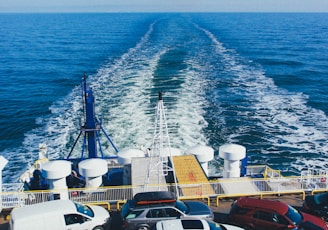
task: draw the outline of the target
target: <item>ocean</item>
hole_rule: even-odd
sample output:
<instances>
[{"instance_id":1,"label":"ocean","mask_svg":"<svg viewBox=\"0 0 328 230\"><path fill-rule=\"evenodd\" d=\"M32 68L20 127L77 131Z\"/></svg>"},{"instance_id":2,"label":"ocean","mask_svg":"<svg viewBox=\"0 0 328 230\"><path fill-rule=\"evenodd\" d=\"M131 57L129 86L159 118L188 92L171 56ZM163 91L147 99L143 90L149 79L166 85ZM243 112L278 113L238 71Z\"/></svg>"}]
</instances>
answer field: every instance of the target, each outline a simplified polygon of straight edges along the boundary
<instances>
[{"instance_id":1,"label":"ocean","mask_svg":"<svg viewBox=\"0 0 328 230\"><path fill-rule=\"evenodd\" d=\"M328 93L328 14L324 13L108 13L40 14L0 14L0 100L0 154L9 161L3 172L3 182L17 182L20 174L38 158L38 145L46 142L50 159L66 157L78 135L81 122L81 82L84 72L88 77L88 84L94 90L97 112L105 129L119 150L126 148L150 147L152 140L158 91L162 92L168 124L171 146L184 150L197 144L208 145L214 149L216 160L210 163L210 173L219 175L224 162L217 155L220 146L229 142L246 146L249 164L266 164L287 174L299 175L302 170L310 169L327 170L328 138ZM116 154L106 142L103 149L108 156Z\"/></svg>"}]
</instances>

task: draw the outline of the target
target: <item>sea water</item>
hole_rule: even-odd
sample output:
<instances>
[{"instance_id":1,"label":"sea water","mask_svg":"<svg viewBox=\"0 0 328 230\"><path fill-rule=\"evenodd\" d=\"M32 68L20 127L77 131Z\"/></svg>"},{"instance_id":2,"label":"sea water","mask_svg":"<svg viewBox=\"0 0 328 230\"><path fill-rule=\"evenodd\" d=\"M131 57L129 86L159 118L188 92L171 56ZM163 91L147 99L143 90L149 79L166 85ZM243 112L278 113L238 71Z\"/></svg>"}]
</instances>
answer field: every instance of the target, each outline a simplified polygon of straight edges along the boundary
<instances>
[{"instance_id":1,"label":"sea water","mask_svg":"<svg viewBox=\"0 0 328 230\"><path fill-rule=\"evenodd\" d=\"M140 13L54 14L0 14L0 128L0 154L10 161L2 174L5 182L14 182L25 169L38 158L38 144L46 142L50 160L67 156L78 134L81 123L81 80L85 72L88 77L88 85L94 90L98 117L118 149L146 147L151 147L154 129L155 110L158 92L162 92L167 116L171 146L184 150L197 144L208 145L215 149L216 160L210 165L212 173L219 173L223 163L217 156L218 147L227 143L245 145L250 164L267 164L276 169L297 174L309 168L327 169L328 137L328 94L328 14L296 13ZM103 149L107 155L116 154L102 136Z\"/></svg>"}]
</instances>

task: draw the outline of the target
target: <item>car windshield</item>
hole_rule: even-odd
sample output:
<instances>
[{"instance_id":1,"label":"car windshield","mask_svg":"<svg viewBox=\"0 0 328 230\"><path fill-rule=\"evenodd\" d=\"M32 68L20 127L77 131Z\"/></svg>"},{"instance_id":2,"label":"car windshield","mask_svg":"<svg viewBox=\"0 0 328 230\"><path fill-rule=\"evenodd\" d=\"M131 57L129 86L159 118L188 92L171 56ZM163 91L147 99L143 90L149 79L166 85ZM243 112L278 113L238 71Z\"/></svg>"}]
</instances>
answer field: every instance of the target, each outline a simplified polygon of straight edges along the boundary
<instances>
[{"instance_id":1,"label":"car windshield","mask_svg":"<svg viewBox=\"0 0 328 230\"><path fill-rule=\"evenodd\" d=\"M82 205L74 202L75 205L78 212L84 214L84 215L88 215L90 217L94 217L94 213L91 208L85 205Z\"/></svg>"},{"instance_id":2,"label":"car windshield","mask_svg":"<svg viewBox=\"0 0 328 230\"><path fill-rule=\"evenodd\" d=\"M138 217L144 210L131 210L125 218L128 219L133 219Z\"/></svg>"},{"instance_id":3,"label":"car windshield","mask_svg":"<svg viewBox=\"0 0 328 230\"><path fill-rule=\"evenodd\" d=\"M122 206L121 213L122 217L125 217L129 214L131 206L132 207L134 207L135 203L133 200L129 200Z\"/></svg>"},{"instance_id":4,"label":"car windshield","mask_svg":"<svg viewBox=\"0 0 328 230\"><path fill-rule=\"evenodd\" d=\"M204 227L202 221L200 220L194 219L196 220L189 219L185 219L187 220L181 220L181 222L184 230L185 229L204 229Z\"/></svg>"},{"instance_id":5,"label":"car windshield","mask_svg":"<svg viewBox=\"0 0 328 230\"><path fill-rule=\"evenodd\" d=\"M179 209L180 211L184 213L188 213L189 211L189 207L186 205L187 204L181 201L177 200L176 203L175 207Z\"/></svg>"},{"instance_id":6,"label":"car windshield","mask_svg":"<svg viewBox=\"0 0 328 230\"><path fill-rule=\"evenodd\" d=\"M225 230L227 229L223 226L215 222L211 221L207 221L209 225L210 229L211 230Z\"/></svg>"},{"instance_id":7,"label":"car windshield","mask_svg":"<svg viewBox=\"0 0 328 230\"><path fill-rule=\"evenodd\" d=\"M328 203L327 200L328 202L328 193L322 193L324 194L319 194L314 196L313 199L314 197L314 202L318 205L323 205Z\"/></svg>"},{"instance_id":8,"label":"car windshield","mask_svg":"<svg viewBox=\"0 0 328 230\"><path fill-rule=\"evenodd\" d=\"M292 207L288 205L288 210L286 214L286 215L294 224L299 225L302 221L303 217L302 216L299 212L299 211Z\"/></svg>"}]
</instances>

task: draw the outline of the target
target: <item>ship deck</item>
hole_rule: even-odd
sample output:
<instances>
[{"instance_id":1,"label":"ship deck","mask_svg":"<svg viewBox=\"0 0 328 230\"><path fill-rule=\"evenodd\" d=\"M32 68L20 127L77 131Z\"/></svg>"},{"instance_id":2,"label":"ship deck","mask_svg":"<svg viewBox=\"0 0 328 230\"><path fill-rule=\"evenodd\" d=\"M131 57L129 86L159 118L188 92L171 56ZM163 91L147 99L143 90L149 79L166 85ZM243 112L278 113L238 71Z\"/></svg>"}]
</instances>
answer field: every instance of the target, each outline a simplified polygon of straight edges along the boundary
<instances>
[{"instance_id":1,"label":"ship deck","mask_svg":"<svg viewBox=\"0 0 328 230\"><path fill-rule=\"evenodd\" d=\"M85 204L102 205L106 207L115 219L114 224L119 223L118 214L121 205L125 203L127 199L132 199L136 192L150 191L171 191L177 193L178 198L182 200L198 200L203 202L210 206L215 214L215 221L220 222L224 222L225 218L229 212L232 202L240 196L247 196L258 197L262 199L275 199L283 201L301 210L305 195L320 192L324 192L328 191L328 174L316 175L312 175L308 174L299 176L285 177L265 166L250 169L248 176L235 178L220 178L213 180L208 180L198 163L196 158L189 156L181 156L173 158L178 182L171 184L166 183L164 178L165 172L163 171L160 178L155 176L157 161L152 162L150 158L140 159L134 162L137 167L132 166L132 177L133 184L129 186L114 186L95 188L75 188L67 190L69 199ZM24 206L47 201L58 191L53 190L31 191L24 191L22 184L3 184L2 201L2 209L0 221L0 229L8 229L8 221L5 219L13 208ZM152 172L147 180L145 176L139 177L142 173L144 176L146 171ZM253 177L261 171L263 178L254 178ZM114 229L119 229L119 225L115 227ZM147 170L148 167L155 170Z\"/></svg>"},{"instance_id":2,"label":"ship deck","mask_svg":"<svg viewBox=\"0 0 328 230\"><path fill-rule=\"evenodd\" d=\"M226 198L221 200L218 206L216 205L216 201L214 200L211 201L210 206L214 213L214 221L221 223L225 223L230 210L231 205L236 198ZM288 203L299 210L302 210L303 199L301 195L293 194L288 195L276 196L277 195L265 197L265 199L277 200ZM112 219L111 222L111 229L121 230L121 221L120 217L119 212L116 205L112 205L109 211ZM10 213L10 210L4 210L0 216L0 230L7 230L9 225L8 220L4 219L6 214ZM198 199L206 204L207 204L207 200Z\"/></svg>"}]
</instances>

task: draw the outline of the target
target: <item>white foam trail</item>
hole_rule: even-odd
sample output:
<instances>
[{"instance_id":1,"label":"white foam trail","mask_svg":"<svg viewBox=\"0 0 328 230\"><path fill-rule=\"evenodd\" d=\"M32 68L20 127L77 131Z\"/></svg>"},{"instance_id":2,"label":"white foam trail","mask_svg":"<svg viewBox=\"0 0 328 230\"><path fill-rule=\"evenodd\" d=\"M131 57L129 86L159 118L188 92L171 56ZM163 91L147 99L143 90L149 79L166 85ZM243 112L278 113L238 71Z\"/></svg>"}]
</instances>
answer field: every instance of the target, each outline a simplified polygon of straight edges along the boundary
<instances>
[{"instance_id":1,"label":"white foam trail","mask_svg":"<svg viewBox=\"0 0 328 230\"><path fill-rule=\"evenodd\" d=\"M19 175L37 159L38 153L38 143L46 143L48 148L49 158L52 159L61 158L67 156L70 148L75 139L78 135L78 131L81 124L79 119L82 115L81 106L81 91L80 87L75 87L69 95L62 100L54 103L50 108L51 114L50 118L37 118L36 123L43 122L46 124L42 127L26 133L23 145L16 149L12 150L5 150L5 155L9 162L8 166L4 169L5 181L17 181ZM153 29L154 23L153 23L137 45L131 49L126 53L110 68L105 67L99 70L98 74L92 78L92 86L95 91L100 90L96 93L96 105L99 101L99 107L103 106L101 99L97 97L102 96L106 97L121 98L122 89L121 86L122 82L119 77L131 77L134 73L125 69L131 56L134 57L146 44ZM138 88L131 87L125 90L125 92L142 92L142 83L147 84L147 79L152 71L144 70L146 71L139 70L138 74L144 78L142 82L135 81L140 84ZM136 109L138 106L133 107L127 103L123 118L129 119L134 116L143 117L139 116ZM140 98L139 105L142 105L142 101L148 100L149 95L135 95L135 97ZM122 139L133 132L132 128L127 131L124 127L120 130L124 131ZM117 78L111 78L108 82L109 74L115 74ZM138 120L147 127L149 122ZM106 92L113 90L113 94L106 94ZM74 156L81 153L77 150L73 155ZM112 150L110 146L104 151ZM112 124L104 124L105 128ZM107 84L113 84L111 87L107 87ZM124 83L129 84L128 79ZM156 64L156 54L154 58ZM109 107L104 106L104 110ZM134 136L138 135L135 131ZM121 75L117 76L118 72ZM103 116L103 119L108 117ZM115 101L120 103L121 101ZM110 155L110 153L105 154Z\"/></svg>"},{"instance_id":2,"label":"white foam trail","mask_svg":"<svg viewBox=\"0 0 328 230\"><path fill-rule=\"evenodd\" d=\"M198 27L201 30L205 32L215 45L217 53L222 56L224 62L226 67L226 71L235 76L233 80L236 86L231 88L231 92L235 94L246 95L254 114L249 114L249 112L239 111L238 113L241 118L248 119L255 119L258 121L256 126L262 129L265 134L263 138L267 137L266 140L278 148L282 148L297 149L306 154L318 154L327 155L328 151L328 145L326 141L328 138L328 120L323 111L307 106L308 96L301 93L297 93L289 92L281 88L277 87L272 79L267 77L259 67L255 68L245 63L250 63L237 58L237 54L224 48L222 44L215 37L212 33L205 29ZM249 131L249 127L240 128L241 133L237 133L230 136L230 141L234 142L235 138L242 134ZM320 157L317 159L312 159L309 164L325 166ZM293 164L296 168L300 168L304 166L304 162L300 159ZM273 153L264 149L263 148L262 153Z\"/></svg>"},{"instance_id":3,"label":"white foam trail","mask_svg":"<svg viewBox=\"0 0 328 230\"><path fill-rule=\"evenodd\" d=\"M149 120L145 113L150 95L146 92L147 86L151 81L152 73L160 56L164 51L154 54L152 58L149 53L143 54L144 47L148 41L149 37L153 30L154 22L149 28L145 35L141 38L139 43L135 47L131 48L117 60L115 64L109 67L105 65L103 68L99 69L98 73L94 76L89 76L90 86L93 88L96 99L96 106L97 112L101 117L104 128L111 137L118 148L142 145L147 139L148 130L139 126L151 127ZM66 144L71 133L64 131L58 135L58 142ZM114 155L113 148L108 144L104 144L103 149L106 155ZM67 126L65 123L68 119L59 114L59 119L64 118L62 125ZM74 107L78 108L79 104L79 99L73 101ZM78 118L81 113L74 113L73 118ZM102 136L101 142L106 143L106 138ZM140 128L144 133L137 132ZM149 63L145 64L146 59ZM71 120L69 123L73 123Z\"/></svg>"},{"instance_id":4,"label":"white foam trail","mask_svg":"<svg viewBox=\"0 0 328 230\"><path fill-rule=\"evenodd\" d=\"M136 46L131 48L114 63L105 64L94 76L89 76L88 83L93 88L96 100L96 108L105 129L119 149L130 147L150 146L153 136L153 127L155 108L150 102L153 97L150 93L153 88L153 75L162 56L168 52L167 45L153 47L149 42L150 36L153 32L154 22ZM47 143L49 159L63 158L67 156L72 145L79 132L82 114L81 107L81 87L75 87L70 94L62 100L54 103L50 108L51 114L50 118L37 118L37 124L46 123L42 127L27 133L23 145L20 149L8 154L12 159L9 169L12 170L12 164L24 165L28 166L36 160L38 153L38 143ZM201 89L203 83L197 75L195 70L195 63L189 62L190 69L178 76L182 79L186 78L182 92L164 92L164 102L167 106L171 140L174 142L172 146L188 148L197 143L206 143L205 137L201 133L202 128L206 126L206 122L202 116L203 112L201 105L205 103L203 97ZM101 141L104 145L103 149L106 155L113 155L114 151L102 135ZM10 182L19 176L25 168L21 168L12 174L7 173ZM80 154L81 142L71 156L75 157ZM165 97L172 98L177 102L166 104ZM188 105L190 101L194 102L192 108ZM17 151L22 153L18 158Z\"/></svg>"},{"instance_id":5,"label":"white foam trail","mask_svg":"<svg viewBox=\"0 0 328 230\"><path fill-rule=\"evenodd\" d=\"M328 120L324 112L307 106L307 102L308 96L301 93L292 93L277 87L274 83L272 79L268 78L259 70L249 69L245 66L241 65L234 70L238 78L236 83L245 87L247 91L247 95L255 111L254 118L259 120L257 125L267 131L268 136L267 141L271 142L274 146L280 147L295 148L310 153L327 154L328 150L328 146L324 141L328 136ZM263 153L267 153L264 149Z\"/></svg>"},{"instance_id":6,"label":"white foam trail","mask_svg":"<svg viewBox=\"0 0 328 230\"><path fill-rule=\"evenodd\" d=\"M106 118L110 122L106 127L112 135L114 141L120 146L150 146L153 136L153 132L155 109L155 104L150 105L151 97L150 93L153 86L153 76L161 57L169 51L166 45L158 45L154 47L147 45L150 32L142 40L142 46L137 45L135 49L130 49L129 55L124 55L124 58L118 62L112 67L105 67L99 71L95 78L100 79L101 83L106 85L103 91L100 87L96 91L102 101L100 107L104 110L103 113ZM179 88L179 92L173 91L163 92L164 103L167 109L167 114L170 138L172 147L187 148L199 143L206 143L206 140L201 131L207 124L202 115L204 112L201 106L205 104L203 96L202 87L203 82L196 72L191 70L194 66L182 72L177 76L170 76L170 77L183 79L185 83ZM110 101L115 101L113 106L106 104ZM107 103L103 98L110 98ZM171 101L167 101L166 98L171 98ZM192 66L192 61L187 65ZM149 31L153 30L152 25ZM191 103L195 107L190 107Z\"/></svg>"},{"instance_id":7,"label":"white foam trail","mask_svg":"<svg viewBox=\"0 0 328 230\"><path fill-rule=\"evenodd\" d=\"M186 62L187 67L181 75L184 80L178 94L172 91L168 96L176 99L176 103L168 113L168 122L173 138L171 138L171 146L179 148L184 151L188 148L198 144L202 145L206 145L207 141L204 135L203 129L207 127L207 123L203 116L205 112L203 107L206 103L204 95L206 94L203 89L206 82L201 77L198 71L194 70L200 68L195 61L190 60Z\"/></svg>"},{"instance_id":8,"label":"white foam trail","mask_svg":"<svg viewBox=\"0 0 328 230\"><path fill-rule=\"evenodd\" d=\"M152 74L162 54L167 51L163 50L154 55L152 58L147 57L143 57L139 54L132 57L134 58L131 64L126 63L125 66L126 70L120 73L116 72L112 74L120 74L115 76L120 78L120 81L111 82L111 72L107 76L101 75L103 77L108 77L109 84L110 86L106 90L97 92L101 98L109 98L109 100L102 100L100 103L100 107L104 112L104 119L111 122L105 126L112 134L113 138L118 145L124 147L145 145L151 142L152 138L152 134L151 130L153 126L151 117L154 117L154 111L149 111L150 99L149 89L153 87L151 85L153 76ZM113 105L107 104L114 100L112 99L116 97L116 101ZM141 63L141 66L138 66L135 70L136 64L134 63ZM146 61L148 62L147 65L143 65ZM135 59L138 55L139 60Z\"/></svg>"}]
</instances>

